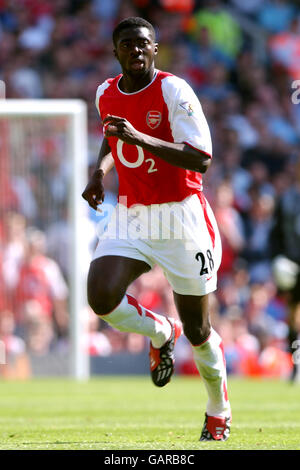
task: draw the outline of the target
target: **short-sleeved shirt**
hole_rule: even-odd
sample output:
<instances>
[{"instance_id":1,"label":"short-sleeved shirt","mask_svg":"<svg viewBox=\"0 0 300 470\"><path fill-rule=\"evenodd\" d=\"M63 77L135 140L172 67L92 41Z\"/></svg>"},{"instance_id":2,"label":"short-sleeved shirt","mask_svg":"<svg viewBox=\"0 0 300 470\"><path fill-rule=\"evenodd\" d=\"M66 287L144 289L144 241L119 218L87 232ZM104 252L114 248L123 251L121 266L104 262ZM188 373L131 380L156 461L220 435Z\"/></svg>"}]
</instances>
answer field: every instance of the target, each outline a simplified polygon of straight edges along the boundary
<instances>
[{"instance_id":1,"label":"short-sleeved shirt","mask_svg":"<svg viewBox=\"0 0 300 470\"><path fill-rule=\"evenodd\" d=\"M96 106L102 120L109 114L125 118L140 132L168 142L185 143L206 155L211 157L212 149L210 131L199 101L192 89L185 80L168 73L156 70L152 81L144 88L136 92L130 93L123 92L118 86L123 74L107 80L98 87L96 95ZM108 142L111 149L119 179L119 201L129 207L135 204L149 205L182 200L191 195L202 191L202 175L198 172L184 169L173 165L154 155L140 146L128 144L116 137L108 137Z\"/></svg>"}]
</instances>

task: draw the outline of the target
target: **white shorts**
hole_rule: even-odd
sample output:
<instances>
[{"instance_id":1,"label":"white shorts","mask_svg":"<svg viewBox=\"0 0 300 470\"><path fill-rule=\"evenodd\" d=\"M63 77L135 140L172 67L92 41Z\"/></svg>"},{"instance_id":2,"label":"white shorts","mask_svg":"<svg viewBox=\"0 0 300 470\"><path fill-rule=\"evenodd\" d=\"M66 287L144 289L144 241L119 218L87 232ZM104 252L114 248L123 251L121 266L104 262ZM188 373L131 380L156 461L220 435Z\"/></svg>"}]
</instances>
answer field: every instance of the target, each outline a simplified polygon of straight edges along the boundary
<instances>
[{"instance_id":1,"label":"white shorts","mask_svg":"<svg viewBox=\"0 0 300 470\"><path fill-rule=\"evenodd\" d=\"M121 204L117 205L104 232L100 237L93 259L109 255L122 256L143 261L152 267L156 264L160 266L173 289L176 293L184 295L204 295L217 289L217 271L220 265L222 253L220 236L214 215L204 195L200 193L187 197L184 201L143 206L139 205L129 208Z\"/></svg>"}]
</instances>

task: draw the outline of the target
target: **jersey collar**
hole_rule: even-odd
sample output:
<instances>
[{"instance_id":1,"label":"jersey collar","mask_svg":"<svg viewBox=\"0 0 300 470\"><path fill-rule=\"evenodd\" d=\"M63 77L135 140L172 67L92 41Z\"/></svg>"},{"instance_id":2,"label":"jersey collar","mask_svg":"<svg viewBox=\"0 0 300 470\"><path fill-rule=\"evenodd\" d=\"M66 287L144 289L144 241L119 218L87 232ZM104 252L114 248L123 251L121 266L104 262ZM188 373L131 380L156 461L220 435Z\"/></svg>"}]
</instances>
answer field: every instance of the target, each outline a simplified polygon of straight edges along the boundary
<instances>
[{"instance_id":1,"label":"jersey collar","mask_svg":"<svg viewBox=\"0 0 300 470\"><path fill-rule=\"evenodd\" d=\"M118 90L121 94L130 96L131 95L137 94L143 91L147 88L154 82L157 77L158 73L158 70L155 69L155 72L152 81L147 85L141 89L136 91L137 92L127 93L122 91L119 86L119 83L123 75L122 74L118 80L117 84L117 88Z\"/></svg>"}]
</instances>

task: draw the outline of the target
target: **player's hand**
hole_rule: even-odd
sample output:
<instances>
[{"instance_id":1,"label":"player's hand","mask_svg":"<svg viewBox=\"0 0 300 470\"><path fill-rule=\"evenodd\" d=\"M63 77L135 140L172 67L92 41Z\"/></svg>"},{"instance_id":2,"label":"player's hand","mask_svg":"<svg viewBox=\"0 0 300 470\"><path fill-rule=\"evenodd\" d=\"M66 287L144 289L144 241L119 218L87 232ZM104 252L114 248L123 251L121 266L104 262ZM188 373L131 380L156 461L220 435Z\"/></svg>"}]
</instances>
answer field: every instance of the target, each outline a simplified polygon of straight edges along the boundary
<instances>
[{"instance_id":1,"label":"player's hand","mask_svg":"<svg viewBox=\"0 0 300 470\"><path fill-rule=\"evenodd\" d=\"M135 129L129 121L124 118L116 116L111 115L107 115L103 121L104 129L104 137L110 137L112 136L117 137L129 144L136 145L139 141L139 137L140 133Z\"/></svg>"},{"instance_id":2,"label":"player's hand","mask_svg":"<svg viewBox=\"0 0 300 470\"><path fill-rule=\"evenodd\" d=\"M102 204L104 197L103 172L99 170L94 173L91 178L82 194L82 196L94 210L97 210L99 204Z\"/></svg>"}]
</instances>

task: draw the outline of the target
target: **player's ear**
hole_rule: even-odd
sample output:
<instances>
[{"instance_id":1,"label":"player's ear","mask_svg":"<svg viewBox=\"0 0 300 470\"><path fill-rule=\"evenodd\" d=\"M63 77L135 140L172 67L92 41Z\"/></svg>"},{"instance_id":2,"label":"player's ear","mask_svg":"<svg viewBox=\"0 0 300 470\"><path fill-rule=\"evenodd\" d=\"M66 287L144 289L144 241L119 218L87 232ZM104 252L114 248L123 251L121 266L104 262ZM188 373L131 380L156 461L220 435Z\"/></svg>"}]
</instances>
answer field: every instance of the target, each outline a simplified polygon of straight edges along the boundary
<instances>
[{"instance_id":1,"label":"player's ear","mask_svg":"<svg viewBox=\"0 0 300 470\"><path fill-rule=\"evenodd\" d=\"M158 51L158 43L155 43L154 46L154 54L157 55Z\"/></svg>"}]
</instances>

